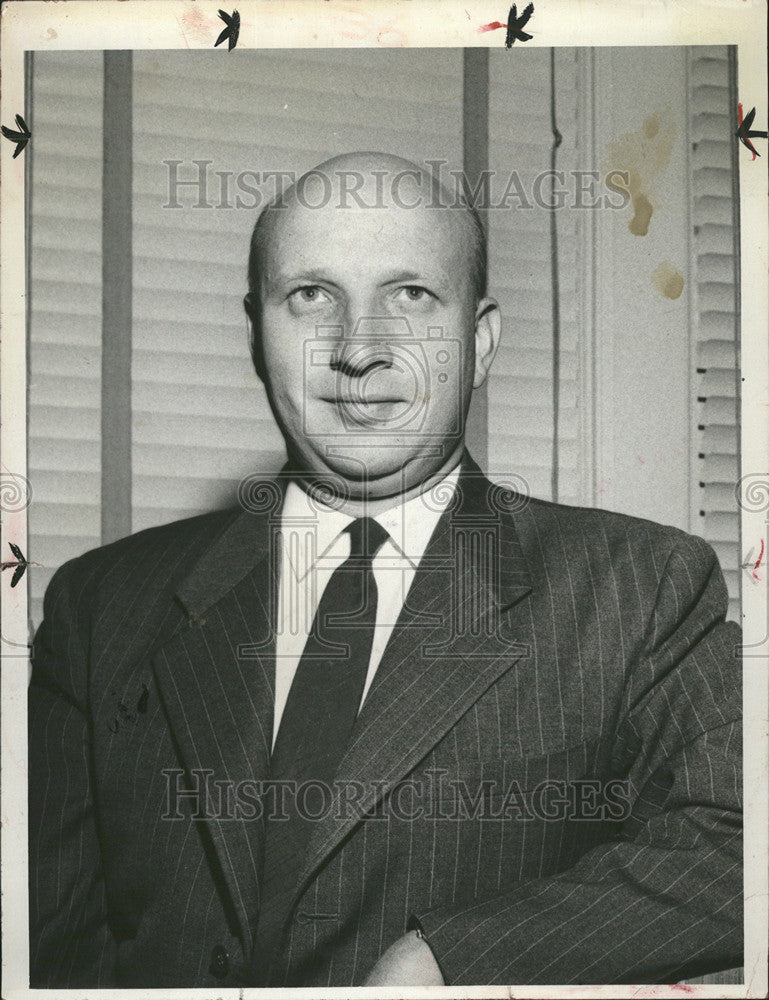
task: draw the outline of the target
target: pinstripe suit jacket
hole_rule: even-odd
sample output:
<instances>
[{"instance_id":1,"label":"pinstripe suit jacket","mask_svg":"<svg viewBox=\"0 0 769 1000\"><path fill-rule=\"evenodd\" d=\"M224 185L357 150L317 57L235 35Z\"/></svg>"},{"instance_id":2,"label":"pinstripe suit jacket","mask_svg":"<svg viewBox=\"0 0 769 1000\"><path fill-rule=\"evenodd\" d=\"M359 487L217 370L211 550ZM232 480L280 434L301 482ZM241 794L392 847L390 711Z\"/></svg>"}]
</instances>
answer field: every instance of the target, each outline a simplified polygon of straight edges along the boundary
<instances>
[{"instance_id":1,"label":"pinstripe suit jacket","mask_svg":"<svg viewBox=\"0 0 769 1000\"><path fill-rule=\"evenodd\" d=\"M381 953L412 924L419 922L449 984L669 982L741 963L740 720L739 629L724 622L726 591L715 557L705 542L674 529L596 510L569 508L540 501L498 503L499 494L466 459L457 505L441 516L340 766L335 803L315 825L279 954L269 969L254 953L264 821L254 803L269 764L274 692L270 526L278 521L280 493L270 511L216 513L153 529L86 554L62 567L48 589L44 620L35 641L30 699L30 881L32 985L41 986L360 985ZM169 800L169 788L201 793Z\"/></svg>"}]
</instances>

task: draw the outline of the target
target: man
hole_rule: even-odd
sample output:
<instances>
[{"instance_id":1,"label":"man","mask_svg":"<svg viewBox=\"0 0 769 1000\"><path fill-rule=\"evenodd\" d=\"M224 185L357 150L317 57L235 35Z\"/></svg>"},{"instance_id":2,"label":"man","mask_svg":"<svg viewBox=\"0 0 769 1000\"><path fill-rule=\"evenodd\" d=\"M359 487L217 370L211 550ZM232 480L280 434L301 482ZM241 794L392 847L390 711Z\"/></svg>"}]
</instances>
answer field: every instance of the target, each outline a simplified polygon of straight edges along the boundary
<instances>
[{"instance_id":1,"label":"man","mask_svg":"<svg viewBox=\"0 0 769 1000\"><path fill-rule=\"evenodd\" d=\"M288 466L278 481L243 490L243 508L153 529L87 554L61 568L50 587L35 651L30 701L30 890L32 985L181 987L666 982L741 964L741 915L739 630L724 621L727 592L708 545L677 530L606 512L557 506L491 486L463 448L470 394L488 375L499 336L499 309L486 292L484 237L476 215L464 206L435 207L445 193L414 164L381 154L354 154L323 163L262 214L253 233L246 307L252 325L254 361L287 444Z\"/></svg>"}]
</instances>

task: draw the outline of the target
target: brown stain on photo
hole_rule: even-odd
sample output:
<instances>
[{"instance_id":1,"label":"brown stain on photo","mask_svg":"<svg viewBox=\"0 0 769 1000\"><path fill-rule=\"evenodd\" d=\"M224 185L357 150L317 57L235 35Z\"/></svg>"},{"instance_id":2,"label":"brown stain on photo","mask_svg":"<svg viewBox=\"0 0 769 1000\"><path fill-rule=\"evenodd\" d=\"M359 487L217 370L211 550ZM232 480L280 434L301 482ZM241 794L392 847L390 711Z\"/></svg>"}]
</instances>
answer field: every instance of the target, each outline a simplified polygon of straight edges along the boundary
<instances>
[{"instance_id":1,"label":"brown stain on photo","mask_svg":"<svg viewBox=\"0 0 769 1000\"><path fill-rule=\"evenodd\" d=\"M652 273L652 282L655 288L665 297L672 300L678 299L682 293L685 282L683 276L673 264L669 261L663 261Z\"/></svg>"},{"instance_id":2,"label":"brown stain on photo","mask_svg":"<svg viewBox=\"0 0 769 1000\"><path fill-rule=\"evenodd\" d=\"M604 173L619 172L625 176L607 180L607 187L619 193L628 193L634 213L627 227L633 235L642 236L647 235L655 207L650 195L653 179L668 166L676 132L670 107L663 112L655 112L645 118L640 130L622 135L618 140L607 144L607 156L603 164Z\"/></svg>"}]
</instances>

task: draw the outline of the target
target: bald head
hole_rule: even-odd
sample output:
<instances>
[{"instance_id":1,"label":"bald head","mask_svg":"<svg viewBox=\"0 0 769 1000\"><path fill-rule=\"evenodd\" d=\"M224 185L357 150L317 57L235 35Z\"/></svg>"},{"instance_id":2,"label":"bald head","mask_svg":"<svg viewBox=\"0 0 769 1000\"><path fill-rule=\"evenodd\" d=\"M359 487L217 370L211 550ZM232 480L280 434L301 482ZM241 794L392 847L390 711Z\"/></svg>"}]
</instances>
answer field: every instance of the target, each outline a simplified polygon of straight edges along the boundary
<instances>
[{"instance_id":1,"label":"bald head","mask_svg":"<svg viewBox=\"0 0 769 1000\"><path fill-rule=\"evenodd\" d=\"M252 297L258 297L264 283L270 280L272 253L283 232L289 232L296 213L313 212L331 208L340 214L361 211L373 216L384 210L423 213L436 232L454 248L460 271L456 280L464 282L475 304L486 294L487 258L485 234L478 212L464 200L453 198L433 173L404 158L377 152L357 152L338 156L325 161L303 175L261 212L252 233L248 270L248 286Z\"/></svg>"}]
</instances>

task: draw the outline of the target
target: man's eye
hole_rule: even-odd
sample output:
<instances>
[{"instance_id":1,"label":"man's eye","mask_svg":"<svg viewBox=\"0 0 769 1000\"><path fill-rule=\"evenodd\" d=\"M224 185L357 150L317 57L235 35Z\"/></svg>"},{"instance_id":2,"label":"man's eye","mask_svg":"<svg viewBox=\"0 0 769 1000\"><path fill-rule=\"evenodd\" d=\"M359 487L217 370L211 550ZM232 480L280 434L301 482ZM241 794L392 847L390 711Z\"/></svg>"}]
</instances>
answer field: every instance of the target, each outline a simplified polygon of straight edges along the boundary
<instances>
[{"instance_id":1,"label":"man's eye","mask_svg":"<svg viewBox=\"0 0 769 1000\"><path fill-rule=\"evenodd\" d=\"M403 286L399 291L398 296L403 295L408 301L415 302L422 302L432 297L430 292L424 287L415 285Z\"/></svg>"},{"instance_id":2,"label":"man's eye","mask_svg":"<svg viewBox=\"0 0 769 1000\"><path fill-rule=\"evenodd\" d=\"M303 286L293 291L289 296L297 302L310 304L328 300L328 296L320 286Z\"/></svg>"}]
</instances>

